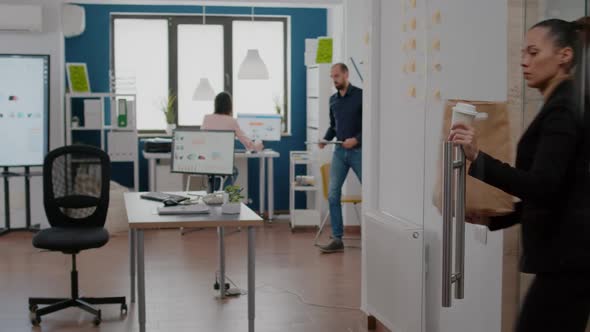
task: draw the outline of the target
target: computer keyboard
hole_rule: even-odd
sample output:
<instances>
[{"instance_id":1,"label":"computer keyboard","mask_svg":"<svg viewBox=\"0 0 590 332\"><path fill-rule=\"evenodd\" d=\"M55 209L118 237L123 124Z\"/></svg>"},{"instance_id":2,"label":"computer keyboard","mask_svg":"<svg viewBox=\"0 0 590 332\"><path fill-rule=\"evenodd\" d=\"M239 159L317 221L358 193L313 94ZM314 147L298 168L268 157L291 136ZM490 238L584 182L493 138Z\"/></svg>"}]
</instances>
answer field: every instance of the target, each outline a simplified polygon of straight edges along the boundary
<instances>
[{"instance_id":1,"label":"computer keyboard","mask_svg":"<svg viewBox=\"0 0 590 332\"><path fill-rule=\"evenodd\" d=\"M178 203L190 199L187 197L173 194L158 192L149 192L141 195L140 197L143 199L151 200L156 201L163 202L167 200L172 200Z\"/></svg>"}]
</instances>

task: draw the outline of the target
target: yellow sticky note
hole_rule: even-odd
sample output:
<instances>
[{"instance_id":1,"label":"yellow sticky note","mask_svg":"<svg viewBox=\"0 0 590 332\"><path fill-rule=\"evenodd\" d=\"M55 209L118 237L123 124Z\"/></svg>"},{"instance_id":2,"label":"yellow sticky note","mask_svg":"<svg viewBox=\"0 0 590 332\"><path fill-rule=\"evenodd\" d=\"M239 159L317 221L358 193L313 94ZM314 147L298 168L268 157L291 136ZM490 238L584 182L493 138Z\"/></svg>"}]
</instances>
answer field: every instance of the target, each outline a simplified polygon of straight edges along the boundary
<instances>
[{"instance_id":1,"label":"yellow sticky note","mask_svg":"<svg viewBox=\"0 0 590 332\"><path fill-rule=\"evenodd\" d=\"M67 69L69 78L70 87L70 91L74 93L83 93L90 92L89 82L87 68L85 64L76 64L72 63L67 65Z\"/></svg>"},{"instance_id":2,"label":"yellow sticky note","mask_svg":"<svg viewBox=\"0 0 590 332\"><path fill-rule=\"evenodd\" d=\"M433 65L433 69L438 72L441 72L442 70L442 65L440 63L436 63Z\"/></svg>"},{"instance_id":3,"label":"yellow sticky note","mask_svg":"<svg viewBox=\"0 0 590 332\"><path fill-rule=\"evenodd\" d=\"M409 96L415 98L416 98L417 94L417 90L415 86L413 86L409 89L408 94Z\"/></svg>"},{"instance_id":4,"label":"yellow sticky note","mask_svg":"<svg viewBox=\"0 0 590 332\"><path fill-rule=\"evenodd\" d=\"M432 19L434 24L440 24L441 22L441 14L440 10L436 10L434 14L433 15L433 19Z\"/></svg>"},{"instance_id":5,"label":"yellow sticky note","mask_svg":"<svg viewBox=\"0 0 590 332\"><path fill-rule=\"evenodd\" d=\"M410 22L410 27L412 30L416 30L417 26L417 22L416 18L412 18Z\"/></svg>"},{"instance_id":6,"label":"yellow sticky note","mask_svg":"<svg viewBox=\"0 0 590 332\"><path fill-rule=\"evenodd\" d=\"M412 8L416 8L417 6L417 0L410 0L410 7Z\"/></svg>"},{"instance_id":7,"label":"yellow sticky note","mask_svg":"<svg viewBox=\"0 0 590 332\"><path fill-rule=\"evenodd\" d=\"M433 50L440 51L441 47L441 44L439 39L435 39L432 45Z\"/></svg>"},{"instance_id":8,"label":"yellow sticky note","mask_svg":"<svg viewBox=\"0 0 590 332\"><path fill-rule=\"evenodd\" d=\"M441 93L439 89L436 89L434 94L434 98L437 100L441 100L442 99L441 97Z\"/></svg>"},{"instance_id":9,"label":"yellow sticky note","mask_svg":"<svg viewBox=\"0 0 590 332\"><path fill-rule=\"evenodd\" d=\"M318 41L318 45L316 59L316 63L332 63L333 49L333 39L331 38L319 38Z\"/></svg>"}]
</instances>

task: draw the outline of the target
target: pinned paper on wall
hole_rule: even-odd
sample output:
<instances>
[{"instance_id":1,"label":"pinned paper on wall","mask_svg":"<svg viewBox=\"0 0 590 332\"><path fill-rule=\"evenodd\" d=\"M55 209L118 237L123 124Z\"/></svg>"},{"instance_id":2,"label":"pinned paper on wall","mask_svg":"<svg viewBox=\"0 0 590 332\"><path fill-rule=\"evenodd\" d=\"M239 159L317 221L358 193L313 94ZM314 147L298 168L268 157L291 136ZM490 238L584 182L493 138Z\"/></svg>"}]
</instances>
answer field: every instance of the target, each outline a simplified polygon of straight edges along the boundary
<instances>
[{"instance_id":1,"label":"pinned paper on wall","mask_svg":"<svg viewBox=\"0 0 590 332\"><path fill-rule=\"evenodd\" d=\"M413 86L409 89L408 94L409 96L413 98L416 98L417 96L417 90L415 86Z\"/></svg>"},{"instance_id":2,"label":"pinned paper on wall","mask_svg":"<svg viewBox=\"0 0 590 332\"><path fill-rule=\"evenodd\" d=\"M402 68L403 73L408 73L408 65L406 64L404 64L403 69Z\"/></svg>"},{"instance_id":3,"label":"pinned paper on wall","mask_svg":"<svg viewBox=\"0 0 590 332\"><path fill-rule=\"evenodd\" d=\"M408 70L413 73L417 72L416 71L416 60L412 60L409 65Z\"/></svg>"},{"instance_id":4,"label":"pinned paper on wall","mask_svg":"<svg viewBox=\"0 0 590 332\"><path fill-rule=\"evenodd\" d=\"M410 27L412 30L416 30L417 26L417 22L416 18L412 18L410 22Z\"/></svg>"},{"instance_id":5,"label":"pinned paper on wall","mask_svg":"<svg viewBox=\"0 0 590 332\"><path fill-rule=\"evenodd\" d=\"M417 0L410 0L410 7L412 8L416 8L417 6Z\"/></svg>"},{"instance_id":6,"label":"pinned paper on wall","mask_svg":"<svg viewBox=\"0 0 590 332\"><path fill-rule=\"evenodd\" d=\"M366 32L363 38L363 41L365 45L369 45L370 41L370 36L369 32Z\"/></svg>"},{"instance_id":7,"label":"pinned paper on wall","mask_svg":"<svg viewBox=\"0 0 590 332\"><path fill-rule=\"evenodd\" d=\"M440 63L436 63L433 65L433 69L438 72L441 72L442 70L442 65Z\"/></svg>"},{"instance_id":8,"label":"pinned paper on wall","mask_svg":"<svg viewBox=\"0 0 590 332\"><path fill-rule=\"evenodd\" d=\"M417 43L415 38L412 38L409 43L409 48L412 50L416 50L417 46Z\"/></svg>"},{"instance_id":9,"label":"pinned paper on wall","mask_svg":"<svg viewBox=\"0 0 590 332\"><path fill-rule=\"evenodd\" d=\"M318 38L318 45L316 59L316 63L332 63L333 51L333 39L331 38Z\"/></svg>"},{"instance_id":10,"label":"pinned paper on wall","mask_svg":"<svg viewBox=\"0 0 590 332\"><path fill-rule=\"evenodd\" d=\"M441 14L440 10L436 10L434 14L433 15L433 23L436 24L441 24Z\"/></svg>"},{"instance_id":11,"label":"pinned paper on wall","mask_svg":"<svg viewBox=\"0 0 590 332\"><path fill-rule=\"evenodd\" d=\"M438 89L436 89L434 93L434 98L438 101L440 101L442 99L441 95L441 91Z\"/></svg>"},{"instance_id":12,"label":"pinned paper on wall","mask_svg":"<svg viewBox=\"0 0 590 332\"><path fill-rule=\"evenodd\" d=\"M90 85L86 63L66 63L67 78L71 94L72 93L86 93L91 92Z\"/></svg>"},{"instance_id":13,"label":"pinned paper on wall","mask_svg":"<svg viewBox=\"0 0 590 332\"><path fill-rule=\"evenodd\" d=\"M433 50L440 51L441 47L441 44L439 39L435 39L432 45Z\"/></svg>"},{"instance_id":14,"label":"pinned paper on wall","mask_svg":"<svg viewBox=\"0 0 590 332\"><path fill-rule=\"evenodd\" d=\"M318 40L314 38L312 39L305 39L305 65L308 66L314 65L316 62L317 51L318 45Z\"/></svg>"},{"instance_id":15,"label":"pinned paper on wall","mask_svg":"<svg viewBox=\"0 0 590 332\"><path fill-rule=\"evenodd\" d=\"M404 23L402 26L402 32L407 32L407 24Z\"/></svg>"}]
</instances>

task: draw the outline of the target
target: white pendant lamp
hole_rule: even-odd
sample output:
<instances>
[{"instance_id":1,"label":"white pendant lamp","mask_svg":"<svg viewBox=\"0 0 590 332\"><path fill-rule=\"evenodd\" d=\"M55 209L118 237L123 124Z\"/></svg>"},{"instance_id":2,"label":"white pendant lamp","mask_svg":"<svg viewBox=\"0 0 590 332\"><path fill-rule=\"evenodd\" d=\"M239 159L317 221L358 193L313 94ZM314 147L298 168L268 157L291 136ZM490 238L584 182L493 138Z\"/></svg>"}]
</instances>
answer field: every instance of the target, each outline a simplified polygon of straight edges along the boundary
<instances>
[{"instance_id":1,"label":"white pendant lamp","mask_svg":"<svg viewBox=\"0 0 590 332\"><path fill-rule=\"evenodd\" d=\"M215 99L215 94L213 89L208 78L201 78L198 85L193 94L193 101L211 101ZM203 5L202 10L203 15L202 17L203 25L207 24L206 23L206 7Z\"/></svg>"},{"instance_id":2,"label":"white pendant lamp","mask_svg":"<svg viewBox=\"0 0 590 332\"><path fill-rule=\"evenodd\" d=\"M251 80L265 80L269 79L269 74L266 66L259 54L258 49L249 49L246 56L244 60L240 66L238 74L238 79Z\"/></svg>"},{"instance_id":3,"label":"white pendant lamp","mask_svg":"<svg viewBox=\"0 0 590 332\"><path fill-rule=\"evenodd\" d=\"M238 75L238 79L245 80L269 80L269 75L268 70L264 62L260 56L258 49L249 49L247 53L245 58L241 64L239 68ZM252 7L252 21L254 21L254 7Z\"/></svg>"},{"instance_id":4,"label":"white pendant lamp","mask_svg":"<svg viewBox=\"0 0 590 332\"><path fill-rule=\"evenodd\" d=\"M206 78L201 78L199 83L193 94L193 100L196 101L209 101L214 100L215 96L214 90L213 89L208 79Z\"/></svg>"}]
</instances>

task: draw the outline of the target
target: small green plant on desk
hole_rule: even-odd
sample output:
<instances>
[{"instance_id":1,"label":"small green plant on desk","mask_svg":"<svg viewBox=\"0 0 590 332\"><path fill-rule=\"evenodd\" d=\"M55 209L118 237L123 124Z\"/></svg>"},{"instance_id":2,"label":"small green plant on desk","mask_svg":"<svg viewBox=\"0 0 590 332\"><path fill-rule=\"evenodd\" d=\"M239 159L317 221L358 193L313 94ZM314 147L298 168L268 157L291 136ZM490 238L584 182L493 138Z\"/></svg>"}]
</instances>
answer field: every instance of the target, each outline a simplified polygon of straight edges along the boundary
<instances>
[{"instance_id":1,"label":"small green plant on desk","mask_svg":"<svg viewBox=\"0 0 590 332\"><path fill-rule=\"evenodd\" d=\"M225 187L225 191L228 196L228 202L222 206L222 212L226 214L239 214L241 210L241 204L244 197L241 193L244 189L238 186L233 185Z\"/></svg>"}]
</instances>

